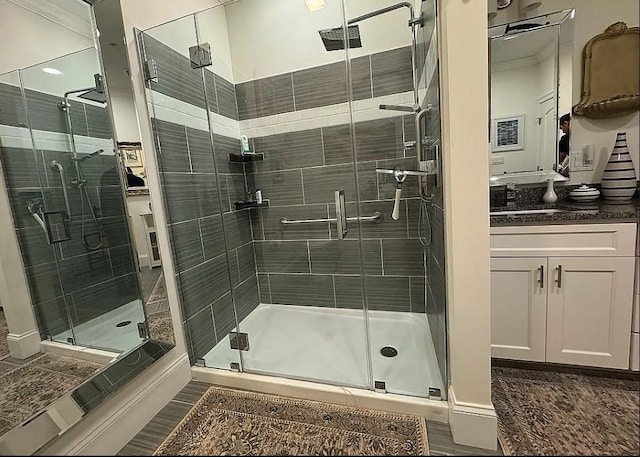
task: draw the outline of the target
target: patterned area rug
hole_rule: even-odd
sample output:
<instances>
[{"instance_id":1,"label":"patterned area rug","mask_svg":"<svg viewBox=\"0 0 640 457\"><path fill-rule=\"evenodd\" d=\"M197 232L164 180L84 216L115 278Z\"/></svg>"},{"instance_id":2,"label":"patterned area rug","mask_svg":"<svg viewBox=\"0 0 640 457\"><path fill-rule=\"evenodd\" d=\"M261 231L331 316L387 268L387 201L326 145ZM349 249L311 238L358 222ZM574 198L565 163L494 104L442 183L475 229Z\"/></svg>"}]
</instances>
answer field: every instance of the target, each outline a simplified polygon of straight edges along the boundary
<instances>
[{"instance_id":1,"label":"patterned area rug","mask_svg":"<svg viewBox=\"0 0 640 457\"><path fill-rule=\"evenodd\" d=\"M576 374L496 367L492 371L492 398L498 417L499 439L505 455L638 455L640 438L639 399L640 382Z\"/></svg>"},{"instance_id":2,"label":"patterned area rug","mask_svg":"<svg viewBox=\"0 0 640 457\"><path fill-rule=\"evenodd\" d=\"M161 273L156 282L147 302L144 304L147 317L149 329L151 336L154 340L165 342L175 345L175 340L166 289L163 273Z\"/></svg>"},{"instance_id":3,"label":"patterned area rug","mask_svg":"<svg viewBox=\"0 0 640 457\"><path fill-rule=\"evenodd\" d=\"M425 419L415 416L394 414L276 396L211 387L153 455L386 455L429 455Z\"/></svg>"},{"instance_id":4,"label":"patterned area rug","mask_svg":"<svg viewBox=\"0 0 640 457\"><path fill-rule=\"evenodd\" d=\"M102 367L100 364L49 353L43 355L0 376L0 436L4 433L29 418L66 393L72 390Z\"/></svg>"},{"instance_id":5,"label":"patterned area rug","mask_svg":"<svg viewBox=\"0 0 640 457\"><path fill-rule=\"evenodd\" d=\"M9 355L9 351L7 341L7 336L9 332L6 320L2 309L0 309L0 360L8 355Z\"/></svg>"}]
</instances>

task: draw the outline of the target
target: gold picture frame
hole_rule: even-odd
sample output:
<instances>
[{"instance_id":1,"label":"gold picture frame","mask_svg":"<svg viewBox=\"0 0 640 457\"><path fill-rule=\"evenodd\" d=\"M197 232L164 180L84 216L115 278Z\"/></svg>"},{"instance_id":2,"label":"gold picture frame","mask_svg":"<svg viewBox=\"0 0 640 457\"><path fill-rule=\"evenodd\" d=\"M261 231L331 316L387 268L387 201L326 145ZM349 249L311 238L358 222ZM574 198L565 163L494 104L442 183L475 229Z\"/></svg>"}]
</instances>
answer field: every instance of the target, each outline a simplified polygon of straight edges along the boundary
<instances>
[{"instance_id":1,"label":"gold picture frame","mask_svg":"<svg viewBox=\"0 0 640 457\"><path fill-rule=\"evenodd\" d=\"M640 91L639 87L640 73L640 31L638 27L629 28L624 22L616 22L608 27L603 33L597 35L587 42L583 51L583 76L581 96L580 102L573 107L574 115L592 118L606 118L619 116L632 113L640 108Z\"/></svg>"}]
</instances>

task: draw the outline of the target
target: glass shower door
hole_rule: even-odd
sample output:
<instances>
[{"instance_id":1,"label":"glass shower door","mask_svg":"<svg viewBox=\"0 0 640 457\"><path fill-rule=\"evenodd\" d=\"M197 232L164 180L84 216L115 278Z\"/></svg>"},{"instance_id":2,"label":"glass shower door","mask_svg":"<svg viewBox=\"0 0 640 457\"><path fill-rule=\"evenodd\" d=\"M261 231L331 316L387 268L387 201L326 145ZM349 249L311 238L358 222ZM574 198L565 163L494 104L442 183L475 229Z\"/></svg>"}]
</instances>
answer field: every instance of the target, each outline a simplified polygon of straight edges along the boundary
<instances>
[{"instance_id":1,"label":"glass shower door","mask_svg":"<svg viewBox=\"0 0 640 457\"><path fill-rule=\"evenodd\" d=\"M358 184L360 188L359 214L366 215L378 210L385 221L378 225L361 224L364 261L367 266L367 242L379 245L382 269L378 272L366 268L365 283L369 329L369 347L374 387L393 393L438 399L446 397L446 363L442 187L439 151L440 128L439 117L437 50L435 27L435 1L420 1L415 11L407 2L389 8L373 3L346 2L350 27L356 27L360 46L349 49L350 66L355 70L363 60L368 71L368 80L353 70L351 74L354 101L351 105L354 120L355 158L358 164ZM361 88L363 79L371 85L363 92ZM367 196L371 183L375 183L373 196ZM386 35L378 33L380 29L390 30Z\"/></svg>"},{"instance_id":2,"label":"glass shower door","mask_svg":"<svg viewBox=\"0 0 640 457\"><path fill-rule=\"evenodd\" d=\"M227 253L238 260L241 276L244 267L254 271L238 278L233 297L237 314L240 334L248 343L239 345L243 371L364 388L370 386L362 294L362 274L355 205L357 199L348 110L347 70L344 49L328 54L317 31L320 25L338 26L343 22L340 2L327 4L318 23L318 28L292 28L291 14L310 14L303 2L292 4L262 0L241 0L196 14L199 43L210 43L214 59L212 64L218 107L208 110L215 146L232 145L216 171L219 180L226 179L232 211L224 214ZM240 36L231 25L247 15L252 18L249 36ZM251 228L251 244L236 240L246 227ZM244 151L238 139L244 135L249 138ZM226 40L219 38L223 31L227 31ZM261 204L256 194L261 191ZM234 161L242 161L242 169Z\"/></svg>"},{"instance_id":3,"label":"glass shower door","mask_svg":"<svg viewBox=\"0 0 640 457\"><path fill-rule=\"evenodd\" d=\"M28 253L26 266L37 318L43 338L126 353L145 339L138 327L144 325L145 319L128 225L128 220L107 107L107 99L96 48L84 50L20 70L26 110L33 148L29 155L30 174L23 177L40 187L29 201L28 218L33 228L22 241L23 253Z\"/></svg>"}]
</instances>

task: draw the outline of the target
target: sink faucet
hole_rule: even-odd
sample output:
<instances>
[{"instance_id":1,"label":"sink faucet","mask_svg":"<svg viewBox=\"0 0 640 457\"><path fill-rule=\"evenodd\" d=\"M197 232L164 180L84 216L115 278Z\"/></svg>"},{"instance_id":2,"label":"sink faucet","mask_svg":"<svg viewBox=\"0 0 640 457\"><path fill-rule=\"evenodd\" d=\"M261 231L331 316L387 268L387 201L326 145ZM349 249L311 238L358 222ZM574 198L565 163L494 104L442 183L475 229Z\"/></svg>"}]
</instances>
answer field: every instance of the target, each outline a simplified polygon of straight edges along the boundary
<instances>
[{"instance_id":1,"label":"sink faucet","mask_svg":"<svg viewBox=\"0 0 640 457\"><path fill-rule=\"evenodd\" d=\"M511 182L506 184L506 206L509 207L514 207L516 204L516 194L517 192L515 183Z\"/></svg>"}]
</instances>

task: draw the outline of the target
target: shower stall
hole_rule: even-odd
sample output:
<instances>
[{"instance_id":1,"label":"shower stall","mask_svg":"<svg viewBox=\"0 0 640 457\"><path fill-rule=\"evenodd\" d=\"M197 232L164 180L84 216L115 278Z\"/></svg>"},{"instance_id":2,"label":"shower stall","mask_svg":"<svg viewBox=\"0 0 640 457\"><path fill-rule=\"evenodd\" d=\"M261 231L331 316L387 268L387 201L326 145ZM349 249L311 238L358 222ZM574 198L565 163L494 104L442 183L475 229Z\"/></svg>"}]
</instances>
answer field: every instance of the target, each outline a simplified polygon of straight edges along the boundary
<instances>
[{"instance_id":1,"label":"shower stall","mask_svg":"<svg viewBox=\"0 0 640 457\"><path fill-rule=\"evenodd\" d=\"M442 172L439 154L440 134L438 51L434 0L401 4L380 0L333 0L319 11L309 12L301 0L237 0L136 33L140 64L144 70L147 102L172 257L166 271L175 275L191 363L201 367L266 375L442 400L448 391Z\"/></svg>"},{"instance_id":2,"label":"shower stall","mask_svg":"<svg viewBox=\"0 0 640 457\"><path fill-rule=\"evenodd\" d=\"M21 252L24 270L41 339L124 354L146 339L145 313L142 306L137 267L130 235L119 163L114 151L114 143L98 53L93 47L0 76L0 160L10 202L14 228Z\"/></svg>"}]
</instances>

